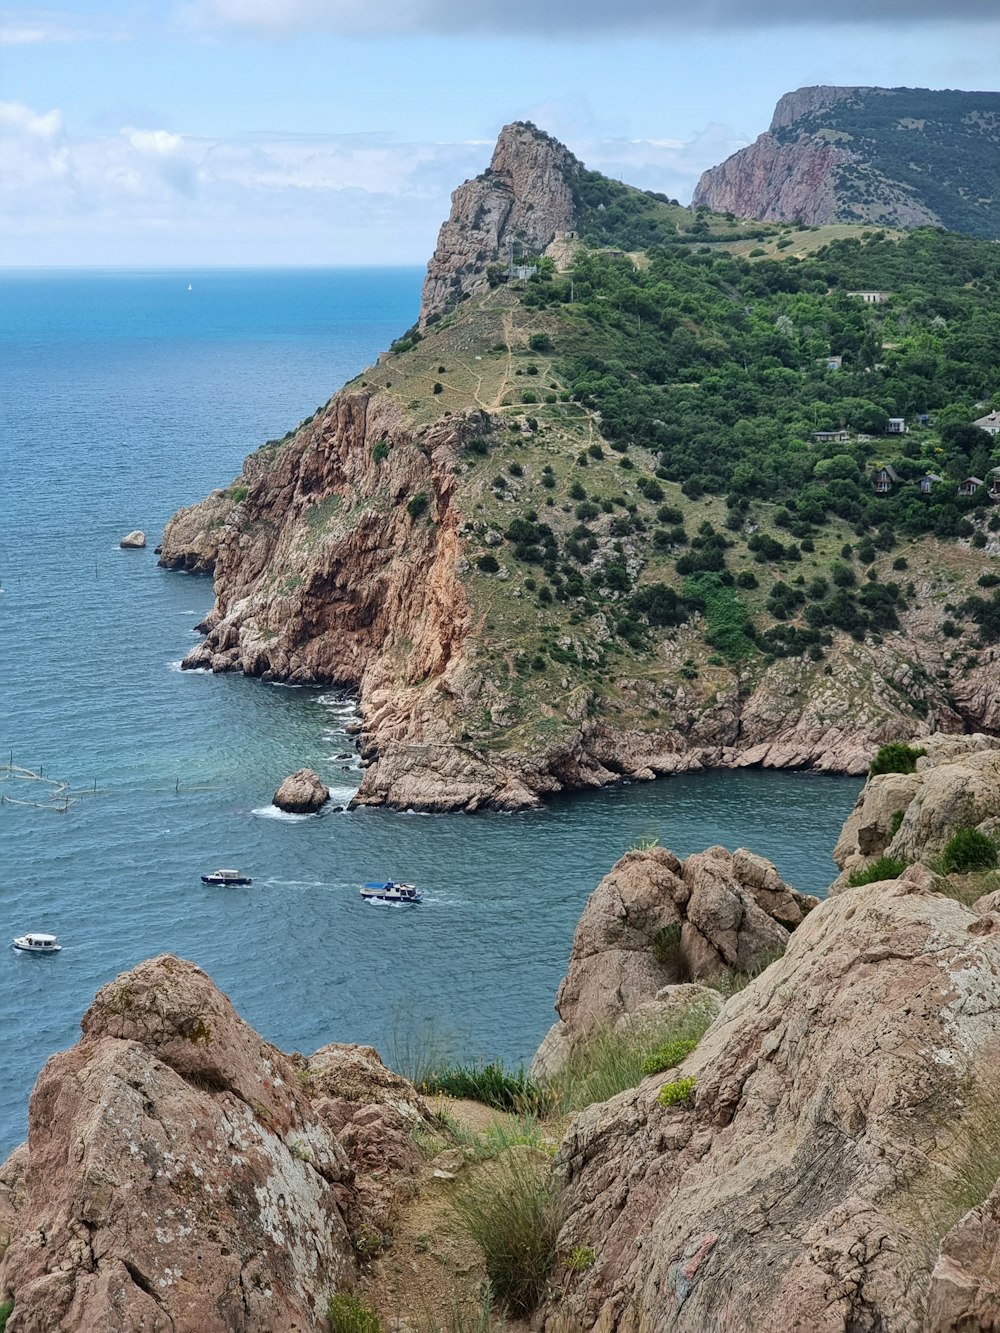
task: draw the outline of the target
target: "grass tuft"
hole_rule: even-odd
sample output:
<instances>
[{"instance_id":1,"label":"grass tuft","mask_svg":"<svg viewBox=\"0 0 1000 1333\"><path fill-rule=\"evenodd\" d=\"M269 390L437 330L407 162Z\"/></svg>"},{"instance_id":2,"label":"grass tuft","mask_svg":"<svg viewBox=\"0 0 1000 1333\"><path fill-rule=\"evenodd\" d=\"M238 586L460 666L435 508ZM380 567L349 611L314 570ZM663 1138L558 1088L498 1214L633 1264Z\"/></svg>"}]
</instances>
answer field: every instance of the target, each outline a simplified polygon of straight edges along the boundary
<instances>
[{"instance_id":1,"label":"grass tuft","mask_svg":"<svg viewBox=\"0 0 1000 1333\"><path fill-rule=\"evenodd\" d=\"M561 1071L546 1082L545 1089L553 1109L561 1113L571 1113L597 1102L603 1102L638 1084L651 1073L673 1066L693 1050L712 1021L712 1014L696 1006L680 1020L670 1024L646 1028L624 1034L607 1029L599 1031L572 1053Z\"/></svg>"},{"instance_id":2,"label":"grass tuft","mask_svg":"<svg viewBox=\"0 0 1000 1333\"><path fill-rule=\"evenodd\" d=\"M327 1315L331 1333L383 1333L383 1324L377 1313L351 1293L337 1293L330 1299L327 1310Z\"/></svg>"},{"instance_id":3,"label":"grass tuft","mask_svg":"<svg viewBox=\"0 0 1000 1333\"><path fill-rule=\"evenodd\" d=\"M849 887L857 887L881 881L895 879L899 877L906 868L906 861L883 855L869 865L851 874L848 880Z\"/></svg>"},{"instance_id":4,"label":"grass tuft","mask_svg":"<svg viewBox=\"0 0 1000 1333\"><path fill-rule=\"evenodd\" d=\"M960 828L945 846L941 858L941 868L945 874L994 869L997 865L998 861L997 845L988 836L973 828Z\"/></svg>"},{"instance_id":5,"label":"grass tuft","mask_svg":"<svg viewBox=\"0 0 1000 1333\"><path fill-rule=\"evenodd\" d=\"M456 1194L454 1205L457 1228L477 1244L483 1256L491 1297L515 1316L526 1316L536 1308L557 1259L557 1239L564 1217L563 1206L549 1167L528 1150L514 1149L481 1168L471 1183Z\"/></svg>"},{"instance_id":6,"label":"grass tuft","mask_svg":"<svg viewBox=\"0 0 1000 1333\"><path fill-rule=\"evenodd\" d=\"M418 1089L427 1094L441 1093L458 1098L468 1098L503 1111L522 1112L541 1110L545 1100L542 1090L521 1065L514 1071L505 1069L501 1060L485 1064L455 1063L442 1066L427 1072Z\"/></svg>"}]
</instances>

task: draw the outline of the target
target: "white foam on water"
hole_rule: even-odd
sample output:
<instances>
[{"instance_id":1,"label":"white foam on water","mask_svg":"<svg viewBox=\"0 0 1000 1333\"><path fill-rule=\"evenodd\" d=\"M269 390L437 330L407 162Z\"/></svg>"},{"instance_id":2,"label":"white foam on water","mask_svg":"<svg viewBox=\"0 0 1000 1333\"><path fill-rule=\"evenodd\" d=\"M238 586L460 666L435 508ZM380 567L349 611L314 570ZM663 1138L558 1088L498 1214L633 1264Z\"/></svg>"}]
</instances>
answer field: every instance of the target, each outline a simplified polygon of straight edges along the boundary
<instances>
[{"instance_id":1,"label":"white foam on water","mask_svg":"<svg viewBox=\"0 0 1000 1333\"><path fill-rule=\"evenodd\" d=\"M266 818L289 822L299 822L315 818L317 814L298 814L284 811L271 804L265 807L252 809L251 814L259 818Z\"/></svg>"}]
</instances>

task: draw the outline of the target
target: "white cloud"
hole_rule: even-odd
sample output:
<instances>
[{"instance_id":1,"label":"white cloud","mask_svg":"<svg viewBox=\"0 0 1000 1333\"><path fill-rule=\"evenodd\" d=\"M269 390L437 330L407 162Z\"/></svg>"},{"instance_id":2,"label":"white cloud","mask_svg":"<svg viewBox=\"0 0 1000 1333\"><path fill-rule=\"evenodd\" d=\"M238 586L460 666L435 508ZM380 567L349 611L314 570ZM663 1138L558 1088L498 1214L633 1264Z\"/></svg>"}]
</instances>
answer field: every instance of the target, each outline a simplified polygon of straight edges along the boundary
<instances>
[{"instance_id":1,"label":"white cloud","mask_svg":"<svg viewBox=\"0 0 1000 1333\"><path fill-rule=\"evenodd\" d=\"M803 5L800 0L713 0L699 5L688 0L586 0L453 0L325 0L183 0L178 9L187 25L204 29L236 29L265 37L285 36L305 31L353 33L419 32L455 35L464 33L506 35L520 31L557 35L563 38L587 32L621 32L748 29L779 25L800 26L864 24L989 22L996 19L996 0L951 0L946 8L937 0L841 0L834 6Z\"/></svg>"},{"instance_id":2,"label":"white cloud","mask_svg":"<svg viewBox=\"0 0 1000 1333\"><path fill-rule=\"evenodd\" d=\"M78 263L421 263L431 253L454 187L488 165L491 142L411 143L383 134L317 135L259 134L222 138L184 136L161 128L124 127L114 132L75 138L67 134L59 111L39 113L19 103L0 104L0 236L6 236L6 263ZM591 167L686 201L700 172L744 143L723 126L710 126L692 140L640 139L606 131L581 103L575 106L576 120L587 132L566 135L571 149ZM566 112L563 125L572 130L573 116Z\"/></svg>"},{"instance_id":3,"label":"white cloud","mask_svg":"<svg viewBox=\"0 0 1000 1333\"><path fill-rule=\"evenodd\" d=\"M9 8L0 20L0 47L102 40L125 40L131 33L130 27L123 19L104 15L91 15L82 23L78 15L54 11L28 10L16 13Z\"/></svg>"}]
</instances>

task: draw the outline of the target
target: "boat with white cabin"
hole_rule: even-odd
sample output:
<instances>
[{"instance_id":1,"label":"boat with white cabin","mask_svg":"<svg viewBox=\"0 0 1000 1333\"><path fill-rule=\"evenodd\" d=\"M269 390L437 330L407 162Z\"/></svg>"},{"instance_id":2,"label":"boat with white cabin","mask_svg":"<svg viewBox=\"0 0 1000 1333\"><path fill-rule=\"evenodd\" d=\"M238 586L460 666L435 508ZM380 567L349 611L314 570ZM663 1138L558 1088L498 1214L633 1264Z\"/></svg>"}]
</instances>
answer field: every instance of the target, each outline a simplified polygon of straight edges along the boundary
<instances>
[{"instance_id":1,"label":"boat with white cabin","mask_svg":"<svg viewBox=\"0 0 1000 1333\"><path fill-rule=\"evenodd\" d=\"M12 946L16 951L36 953L54 953L60 951L62 947L56 935L45 933L33 932L13 939Z\"/></svg>"},{"instance_id":2,"label":"boat with white cabin","mask_svg":"<svg viewBox=\"0 0 1000 1333\"><path fill-rule=\"evenodd\" d=\"M250 877L242 875L235 869L220 869L200 877L204 884L219 886L249 886L252 882Z\"/></svg>"},{"instance_id":3,"label":"boat with white cabin","mask_svg":"<svg viewBox=\"0 0 1000 1333\"><path fill-rule=\"evenodd\" d=\"M380 903L417 905L422 901L422 896L412 884L389 881L383 882L367 882L362 886L360 891L362 898L366 901Z\"/></svg>"}]
</instances>

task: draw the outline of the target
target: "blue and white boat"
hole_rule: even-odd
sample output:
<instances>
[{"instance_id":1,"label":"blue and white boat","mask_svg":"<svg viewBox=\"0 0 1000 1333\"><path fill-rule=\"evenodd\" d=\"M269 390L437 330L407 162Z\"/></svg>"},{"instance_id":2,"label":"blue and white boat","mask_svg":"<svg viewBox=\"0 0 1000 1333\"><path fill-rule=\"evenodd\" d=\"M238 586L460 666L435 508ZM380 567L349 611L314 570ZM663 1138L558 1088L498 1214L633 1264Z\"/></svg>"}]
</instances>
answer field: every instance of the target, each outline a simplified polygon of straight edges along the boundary
<instances>
[{"instance_id":1,"label":"blue and white boat","mask_svg":"<svg viewBox=\"0 0 1000 1333\"><path fill-rule=\"evenodd\" d=\"M392 881L383 882L367 882L362 886L360 891L362 898L366 901L379 903L416 905L422 901L422 896L412 884L401 883Z\"/></svg>"}]
</instances>

